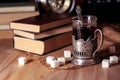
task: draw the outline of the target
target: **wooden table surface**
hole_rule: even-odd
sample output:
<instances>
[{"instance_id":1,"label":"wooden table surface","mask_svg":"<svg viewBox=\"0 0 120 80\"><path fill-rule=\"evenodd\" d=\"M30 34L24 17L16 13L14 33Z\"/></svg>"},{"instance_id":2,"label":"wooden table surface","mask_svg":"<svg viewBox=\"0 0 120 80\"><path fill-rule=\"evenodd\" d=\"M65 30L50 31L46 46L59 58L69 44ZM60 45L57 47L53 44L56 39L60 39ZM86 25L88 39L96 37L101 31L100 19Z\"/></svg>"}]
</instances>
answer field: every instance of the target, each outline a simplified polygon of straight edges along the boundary
<instances>
[{"instance_id":1,"label":"wooden table surface","mask_svg":"<svg viewBox=\"0 0 120 80\"><path fill-rule=\"evenodd\" d=\"M104 69L102 67L101 63L95 65L82 67L77 67L69 68L68 65L66 69L66 67L62 67L57 69L52 69L46 65L44 64L44 60L46 56L51 55L55 55L53 56L58 57L63 56L63 51L67 49L71 49L71 46L68 46L59 50L52 52L48 54L46 54L42 56L32 54L27 52L16 50L13 47L13 38L12 32L8 30L9 31L0 31L0 80L120 80L120 63L119 63L115 65L110 66L110 68ZM28 60L28 62L23 66L19 66L17 62L17 59L22 56L26 56ZM102 54L103 52L104 51L99 52ZM104 53L108 53L110 52L106 52ZM119 53L118 51L117 53ZM42 61L43 59L43 63Z\"/></svg>"}]
</instances>

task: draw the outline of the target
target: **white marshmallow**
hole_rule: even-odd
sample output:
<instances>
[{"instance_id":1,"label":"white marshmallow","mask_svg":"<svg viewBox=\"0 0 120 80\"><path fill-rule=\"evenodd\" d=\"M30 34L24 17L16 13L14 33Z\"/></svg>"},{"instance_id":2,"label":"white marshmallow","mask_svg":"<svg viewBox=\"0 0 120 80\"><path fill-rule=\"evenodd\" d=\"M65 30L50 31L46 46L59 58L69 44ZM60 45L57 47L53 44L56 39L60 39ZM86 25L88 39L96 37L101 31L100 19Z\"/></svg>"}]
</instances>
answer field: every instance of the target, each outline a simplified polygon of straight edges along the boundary
<instances>
[{"instance_id":1,"label":"white marshmallow","mask_svg":"<svg viewBox=\"0 0 120 80\"><path fill-rule=\"evenodd\" d=\"M109 52L112 53L116 53L116 47L113 45L109 47Z\"/></svg>"},{"instance_id":2,"label":"white marshmallow","mask_svg":"<svg viewBox=\"0 0 120 80\"><path fill-rule=\"evenodd\" d=\"M65 58L64 57L60 57L56 59L58 60L60 65L65 65Z\"/></svg>"},{"instance_id":3,"label":"white marshmallow","mask_svg":"<svg viewBox=\"0 0 120 80\"><path fill-rule=\"evenodd\" d=\"M110 64L114 64L119 62L117 61L119 61L117 56L112 56L108 57L110 58Z\"/></svg>"},{"instance_id":4,"label":"white marshmallow","mask_svg":"<svg viewBox=\"0 0 120 80\"><path fill-rule=\"evenodd\" d=\"M47 56L46 58L46 62L47 64L51 64L51 61L55 60L55 57L53 56Z\"/></svg>"},{"instance_id":5,"label":"white marshmallow","mask_svg":"<svg viewBox=\"0 0 120 80\"><path fill-rule=\"evenodd\" d=\"M102 62L102 68L109 68L110 66L110 64L109 59L103 59Z\"/></svg>"},{"instance_id":6,"label":"white marshmallow","mask_svg":"<svg viewBox=\"0 0 120 80\"><path fill-rule=\"evenodd\" d=\"M26 61L26 57L19 57L18 60L18 64L20 65L24 65L25 64L27 60Z\"/></svg>"},{"instance_id":7,"label":"white marshmallow","mask_svg":"<svg viewBox=\"0 0 120 80\"><path fill-rule=\"evenodd\" d=\"M70 58L71 56L71 51L69 50L64 50L64 57L66 58Z\"/></svg>"},{"instance_id":8,"label":"white marshmallow","mask_svg":"<svg viewBox=\"0 0 120 80\"><path fill-rule=\"evenodd\" d=\"M52 60L50 64L50 67L53 68L58 68L59 66L60 65L58 60Z\"/></svg>"}]
</instances>

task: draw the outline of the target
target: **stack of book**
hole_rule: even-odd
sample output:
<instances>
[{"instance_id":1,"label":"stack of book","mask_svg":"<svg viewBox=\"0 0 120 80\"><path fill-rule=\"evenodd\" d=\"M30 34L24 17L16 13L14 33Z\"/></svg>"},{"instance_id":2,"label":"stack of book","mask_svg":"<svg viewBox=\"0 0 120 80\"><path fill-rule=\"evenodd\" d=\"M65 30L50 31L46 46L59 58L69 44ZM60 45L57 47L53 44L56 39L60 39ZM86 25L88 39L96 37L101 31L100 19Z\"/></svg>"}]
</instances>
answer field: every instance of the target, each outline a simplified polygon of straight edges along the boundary
<instances>
[{"instance_id":1,"label":"stack of book","mask_svg":"<svg viewBox=\"0 0 120 80\"><path fill-rule=\"evenodd\" d=\"M29 11L27 12L35 11L35 4L36 6L35 2L15 2L11 3L7 2L9 3L0 3L0 13L7 13L20 12L26 12Z\"/></svg>"},{"instance_id":2,"label":"stack of book","mask_svg":"<svg viewBox=\"0 0 120 80\"><path fill-rule=\"evenodd\" d=\"M9 22L12 21L28 17L36 15L40 14L39 13L37 10L37 5L35 1L33 0L34 1L28 0L0 0L0 19L1 17L0 22L0 30L9 29Z\"/></svg>"},{"instance_id":3,"label":"stack of book","mask_svg":"<svg viewBox=\"0 0 120 80\"><path fill-rule=\"evenodd\" d=\"M72 23L71 17L73 16L65 14L60 14L50 13L48 14L41 15L37 16L34 16L18 20L12 21L10 23L10 29L12 29L14 34L14 48L20 50L29 52L42 55L42 54L50 52L66 46L71 44L72 40L71 35L72 37L72 30L71 21Z\"/></svg>"},{"instance_id":4,"label":"stack of book","mask_svg":"<svg viewBox=\"0 0 120 80\"><path fill-rule=\"evenodd\" d=\"M37 11L26 12L28 11L24 12L19 12L5 13L0 13L0 19L1 17L0 22L0 30L9 29L9 22L14 21L16 20L25 18L33 16L39 15L39 12ZM24 14L24 15L23 16L23 14Z\"/></svg>"}]
</instances>

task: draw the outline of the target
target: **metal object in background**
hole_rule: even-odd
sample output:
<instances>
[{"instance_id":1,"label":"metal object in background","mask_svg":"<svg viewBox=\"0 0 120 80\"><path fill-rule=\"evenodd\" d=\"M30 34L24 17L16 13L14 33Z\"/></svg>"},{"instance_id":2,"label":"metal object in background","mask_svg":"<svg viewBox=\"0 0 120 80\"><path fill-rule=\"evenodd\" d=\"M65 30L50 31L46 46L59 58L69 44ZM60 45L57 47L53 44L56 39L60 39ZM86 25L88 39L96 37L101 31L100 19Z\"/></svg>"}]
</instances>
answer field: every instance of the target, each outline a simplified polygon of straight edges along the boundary
<instances>
[{"instance_id":1,"label":"metal object in background","mask_svg":"<svg viewBox=\"0 0 120 80\"><path fill-rule=\"evenodd\" d=\"M36 2L37 2L40 13L42 13L42 12L44 13L47 12L45 13L49 12L62 13L71 13L73 10L75 6L75 0L36 0Z\"/></svg>"}]
</instances>

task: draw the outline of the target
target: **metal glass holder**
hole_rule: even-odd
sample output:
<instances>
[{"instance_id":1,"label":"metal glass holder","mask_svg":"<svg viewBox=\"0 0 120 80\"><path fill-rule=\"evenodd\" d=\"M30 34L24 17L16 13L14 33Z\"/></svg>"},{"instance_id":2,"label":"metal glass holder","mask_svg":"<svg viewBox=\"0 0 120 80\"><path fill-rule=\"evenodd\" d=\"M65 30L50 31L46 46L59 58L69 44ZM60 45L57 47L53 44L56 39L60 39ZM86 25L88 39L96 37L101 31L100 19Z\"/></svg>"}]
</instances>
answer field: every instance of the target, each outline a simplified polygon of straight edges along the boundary
<instances>
[{"instance_id":1,"label":"metal glass holder","mask_svg":"<svg viewBox=\"0 0 120 80\"><path fill-rule=\"evenodd\" d=\"M101 57L97 55L93 58L83 58L76 56L78 57L73 56L72 63L76 65L92 65L100 63L102 59L101 58Z\"/></svg>"}]
</instances>

